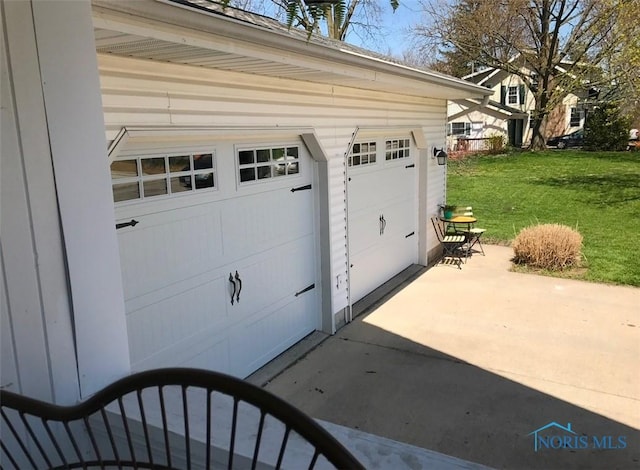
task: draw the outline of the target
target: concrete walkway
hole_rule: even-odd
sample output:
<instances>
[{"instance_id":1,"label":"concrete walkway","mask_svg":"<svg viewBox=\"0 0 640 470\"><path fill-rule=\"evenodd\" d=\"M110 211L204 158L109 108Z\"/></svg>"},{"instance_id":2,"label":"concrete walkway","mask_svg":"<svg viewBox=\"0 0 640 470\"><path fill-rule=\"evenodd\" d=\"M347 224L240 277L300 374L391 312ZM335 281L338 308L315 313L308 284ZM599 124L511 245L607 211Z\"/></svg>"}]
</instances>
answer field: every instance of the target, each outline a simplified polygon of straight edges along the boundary
<instances>
[{"instance_id":1,"label":"concrete walkway","mask_svg":"<svg viewBox=\"0 0 640 470\"><path fill-rule=\"evenodd\" d=\"M430 269L383 304L346 326L266 385L267 389L296 405L313 417L497 468L526 469L640 468L640 289L596 284L509 272L511 248L486 246L486 258L476 254L461 270L443 264ZM540 433L539 450L535 452L533 431L553 422L572 430L566 432L556 426ZM547 449L566 437L571 448Z\"/></svg>"}]
</instances>

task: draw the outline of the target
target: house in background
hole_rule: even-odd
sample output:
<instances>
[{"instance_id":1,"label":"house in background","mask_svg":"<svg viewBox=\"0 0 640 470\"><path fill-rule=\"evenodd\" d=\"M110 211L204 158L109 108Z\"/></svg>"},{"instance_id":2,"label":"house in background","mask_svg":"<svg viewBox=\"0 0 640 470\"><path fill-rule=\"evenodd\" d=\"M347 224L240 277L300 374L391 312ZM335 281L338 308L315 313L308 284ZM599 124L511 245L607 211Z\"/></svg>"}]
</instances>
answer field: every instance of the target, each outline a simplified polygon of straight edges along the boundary
<instances>
[{"instance_id":1,"label":"house in background","mask_svg":"<svg viewBox=\"0 0 640 470\"><path fill-rule=\"evenodd\" d=\"M244 377L316 329L330 334L351 318L351 307L355 302L412 263L427 264L439 247L427 220L445 200L445 170L433 157L433 147L443 147L448 100L483 99L489 90L466 81L389 62L372 53L321 38L311 39L266 17L231 9L223 11L206 2L140 0L135 2L1 1L2 37L2 283L2 388L58 404L72 404L132 371L169 366L190 366L216 370Z\"/></svg>"},{"instance_id":2,"label":"house in background","mask_svg":"<svg viewBox=\"0 0 640 470\"><path fill-rule=\"evenodd\" d=\"M491 90L492 94L484 103L476 99L451 100L448 105L447 144L449 149L455 151L460 147L458 140L473 139L483 139L497 135L503 135L506 144L516 147L528 146L532 140L531 116L535 106L535 98L520 76L496 68L485 68L465 76L463 79ZM550 113L547 128L548 136L566 134L583 127L585 116L584 102L590 92L586 89L584 94L569 93L563 99L562 104L558 106ZM522 70L525 75L531 76L533 85L536 83L535 74L524 65Z\"/></svg>"}]
</instances>

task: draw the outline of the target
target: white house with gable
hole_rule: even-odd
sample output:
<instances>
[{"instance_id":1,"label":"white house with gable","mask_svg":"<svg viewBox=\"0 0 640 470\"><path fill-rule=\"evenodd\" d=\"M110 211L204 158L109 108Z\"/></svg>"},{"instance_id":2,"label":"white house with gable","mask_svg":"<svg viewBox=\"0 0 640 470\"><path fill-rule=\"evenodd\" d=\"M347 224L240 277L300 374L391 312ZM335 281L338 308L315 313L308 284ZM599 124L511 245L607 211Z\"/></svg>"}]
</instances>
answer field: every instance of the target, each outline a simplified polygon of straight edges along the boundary
<instances>
[{"instance_id":1,"label":"white house with gable","mask_svg":"<svg viewBox=\"0 0 640 470\"><path fill-rule=\"evenodd\" d=\"M497 135L503 136L505 144L516 147L528 146L532 138L532 113L535 108L535 97L522 78L518 75L488 66L462 78L467 81L488 88L491 93L485 100L464 98L451 100L448 106L447 144L449 150L456 151L459 140L472 139L482 139ZM562 101L549 115L546 132L548 137L570 133L583 127L586 114L583 103L589 92L588 86L582 95L569 92ZM524 64L520 70L525 76L529 76L534 87L536 86L536 74ZM559 71L566 74L566 70Z\"/></svg>"}]
</instances>

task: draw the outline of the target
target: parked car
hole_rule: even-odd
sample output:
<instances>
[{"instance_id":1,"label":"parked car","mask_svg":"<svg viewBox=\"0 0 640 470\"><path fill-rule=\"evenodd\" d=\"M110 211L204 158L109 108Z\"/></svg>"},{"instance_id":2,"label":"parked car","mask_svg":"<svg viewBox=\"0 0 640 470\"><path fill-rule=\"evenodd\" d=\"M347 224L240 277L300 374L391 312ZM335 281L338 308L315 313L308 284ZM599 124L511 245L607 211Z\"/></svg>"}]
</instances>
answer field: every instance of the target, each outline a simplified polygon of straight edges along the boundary
<instances>
[{"instance_id":1,"label":"parked car","mask_svg":"<svg viewBox=\"0 0 640 470\"><path fill-rule=\"evenodd\" d=\"M563 149L571 147L581 147L584 142L584 133L583 129L580 129L571 133L559 136L553 137L547 141L547 146L552 147L556 147L559 149Z\"/></svg>"}]
</instances>

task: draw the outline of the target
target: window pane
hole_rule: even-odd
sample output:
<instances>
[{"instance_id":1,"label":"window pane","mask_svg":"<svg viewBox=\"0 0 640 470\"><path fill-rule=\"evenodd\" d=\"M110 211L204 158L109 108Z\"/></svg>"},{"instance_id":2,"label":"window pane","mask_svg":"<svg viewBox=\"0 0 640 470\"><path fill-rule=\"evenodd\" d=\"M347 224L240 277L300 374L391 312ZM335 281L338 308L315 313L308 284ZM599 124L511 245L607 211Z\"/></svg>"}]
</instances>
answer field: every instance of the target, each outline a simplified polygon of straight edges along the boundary
<instances>
[{"instance_id":1,"label":"window pane","mask_svg":"<svg viewBox=\"0 0 640 470\"><path fill-rule=\"evenodd\" d=\"M283 158L285 154L285 149L283 148L275 148L273 149L272 150L272 156L274 160L277 160Z\"/></svg>"},{"instance_id":2,"label":"window pane","mask_svg":"<svg viewBox=\"0 0 640 470\"><path fill-rule=\"evenodd\" d=\"M257 152L257 162L260 163L264 163L269 162L270 158L270 153L269 149L258 149Z\"/></svg>"},{"instance_id":3,"label":"window pane","mask_svg":"<svg viewBox=\"0 0 640 470\"><path fill-rule=\"evenodd\" d=\"M271 176L271 166L263 166L257 168L258 175L258 179L263 179L272 177Z\"/></svg>"},{"instance_id":4,"label":"window pane","mask_svg":"<svg viewBox=\"0 0 640 470\"><path fill-rule=\"evenodd\" d=\"M353 156L353 165L359 165L360 163L360 156Z\"/></svg>"},{"instance_id":5,"label":"window pane","mask_svg":"<svg viewBox=\"0 0 640 470\"><path fill-rule=\"evenodd\" d=\"M370 150L371 152L375 152L376 148L376 143L374 142L372 142L368 145L370 146Z\"/></svg>"},{"instance_id":6,"label":"window pane","mask_svg":"<svg viewBox=\"0 0 640 470\"><path fill-rule=\"evenodd\" d=\"M214 173L199 173L194 176L195 181L196 189L210 188L214 187Z\"/></svg>"},{"instance_id":7,"label":"window pane","mask_svg":"<svg viewBox=\"0 0 640 470\"><path fill-rule=\"evenodd\" d=\"M169 171L173 172L190 171L190 156L176 156L174 157L169 157Z\"/></svg>"},{"instance_id":8,"label":"window pane","mask_svg":"<svg viewBox=\"0 0 640 470\"><path fill-rule=\"evenodd\" d=\"M240 169L240 180L241 182L252 181L256 179L255 174L255 168L243 168L245 169Z\"/></svg>"},{"instance_id":9,"label":"window pane","mask_svg":"<svg viewBox=\"0 0 640 470\"><path fill-rule=\"evenodd\" d=\"M375 163L376 161L376 156L375 154L371 154L369 158L370 163Z\"/></svg>"},{"instance_id":10,"label":"window pane","mask_svg":"<svg viewBox=\"0 0 640 470\"><path fill-rule=\"evenodd\" d=\"M125 160L123 161L116 161L111 164L111 175L112 179L115 179L129 177L134 177L138 176L137 161L135 160Z\"/></svg>"},{"instance_id":11,"label":"window pane","mask_svg":"<svg viewBox=\"0 0 640 470\"><path fill-rule=\"evenodd\" d=\"M357 143L353 145L352 153L360 153L360 144Z\"/></svg>"},{"instance_id":12,"label":"window pane","mask_svg":"<svg viewBox=\"0 0 640 470\"><path fill-rule=\"evenodd\" d=\"M213 161L212 154L197 154L193 156L194 160L194 170L205 169L209 169L213 168Z\"/></svg>"},{"instance_id":13,"label":"window pane","mask_svg":"<svg viewBox=\"0 0 640 470\"><path fill-rule=\"evenodd\" d=\"M253 150L244 150L239 152L238 158L239 160L239 164L243 165L246 164L250 164L254 163L254 154Z\"/></svg>"},{"instance_id":14,"label":"window pane","mask_svg":"<svg viewBox=\"0 0 640 470\"><path fill-rule=\"evenodd\" d=\"M181 177L174 177L170 178L171 193L177 193L191 190L191 176L183 176Z\"/></svg>"},{"instance_id":15,"label":"window pane","mask_svg":"<svg viewBox=\"0 0 640 470\"><path fill-rule=\"evenodd\" d=\"M166 172L165 167L165 158L148 158L141 160L142 172L143 175L153 175L162 174Z\"/></svg>"},{"instance_id":16,"label":"window pane","mask_svg":"<svg viewBox=\"0 0 640 470\"><path fill-rule=\"evenodd\" d=\"M298 147L291 147L287 148L287 155L292 157L297 158L299 157L298 151Z\"/></svg>"},{"instance_id":17,"label":"window pane","mask_svg":"<svg viewBox=\"0 0 640 470\"><path fill-rule=\"evenodd\" d=\"M131 183L117 184L113 185L113 190L114 202L127 201L125 200L140 199L139 186L138 182Z\"/></svg>"},{"instance_id":18,"label":"window pane","mask_svg":"<svg viewBox=\"0 0 640 470\"><path fill-rule=\"evenodd\" d=\"M298 163L297 162L289 164L287 172L287 174L291 175L292 174L298 174L299 172L299 170Z\"/></svg>"},{"instance_id":19,"label":"window pane","mask_svg":"<svg viewBox=\"0 0 640 470\"><path fill-rule=\"evenodd\" d=\"M167 188L165 179L158 180L143 181L143 187L144 197L149 197L167 194Z\"/></svg>"},{"instance_id":20,"label":"window pane","mask_svg":"<svg viewBox=\"0 0 640 470\"><path fill-rule=\"evenodd\" d=\"M405 139L404 143L404 147L409 148L410 146L410 141L409 139Z\"/></svg>"}]
</instances>

